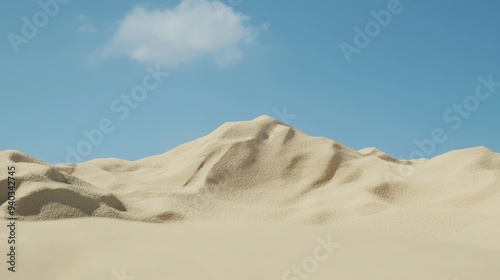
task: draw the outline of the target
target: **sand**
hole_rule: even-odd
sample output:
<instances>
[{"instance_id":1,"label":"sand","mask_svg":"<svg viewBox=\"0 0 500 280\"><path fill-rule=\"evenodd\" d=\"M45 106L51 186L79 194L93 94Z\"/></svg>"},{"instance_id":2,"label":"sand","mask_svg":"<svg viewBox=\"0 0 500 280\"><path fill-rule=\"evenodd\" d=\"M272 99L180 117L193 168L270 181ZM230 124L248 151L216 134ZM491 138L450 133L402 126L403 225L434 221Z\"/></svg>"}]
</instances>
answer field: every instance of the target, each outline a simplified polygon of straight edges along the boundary
<instances>
[{"instance_id":1,"label":"sand","mask_svg":"<svg viewBox=\"0 0 500 280\"><path fill-rule=\"evenodd\" d=\"M19 220L19 271L14 274L0 266L0 276L10 279L128 279L117 275L124 268L137 279L335 279L500 279L500 172L500 154L482 147L455 151L429 159L399 160L372 147L357 151L330 139L309 136L266 115L250 121L226 123L207 136L185 144L163 154L132 162L118 159L98 159L75 165L67 164L50 165L18 151L0 151L0 178L0 217L5 219L7 203L6 174L7 166L14 165L17 170L17 213ZM325 261L318 261L314 254L319 239L330 235L338 245ZM305 275L291 269L294 264L300 265L305 262ZM1 240L0 251L4 256L5 241ZM6 231L6 226L1 226L0 239Z\"/></svg>"}]
</instances>

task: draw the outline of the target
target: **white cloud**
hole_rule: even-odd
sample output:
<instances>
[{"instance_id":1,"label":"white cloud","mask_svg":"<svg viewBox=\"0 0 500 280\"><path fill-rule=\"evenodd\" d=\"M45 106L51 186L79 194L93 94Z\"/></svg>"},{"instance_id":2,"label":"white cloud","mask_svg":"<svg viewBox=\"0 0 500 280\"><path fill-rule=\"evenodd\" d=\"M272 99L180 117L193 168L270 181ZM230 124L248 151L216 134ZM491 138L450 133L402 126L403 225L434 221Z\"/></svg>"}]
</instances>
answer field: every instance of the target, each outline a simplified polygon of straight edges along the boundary
<instances>
[{"instance_id":1,"label":"white cloud","mask_svg":"<svg viewBox=\"0 0 500 280\"><path fill-rule=\"evenodd\" d=\"M178 6L161 11L157 9L149 11L140 7L136 8L123 19L115 35L105 47L102 53L103 57L118 55L126 55L141 63L159 63L168 67L191 63L202 57L211 57L219 65L227 65L240 61L243 56L243 46L250 43L255 39L256 30L249 23L249 17L236 12L231 8L219 1L199 0L183 0Z\"/></svg>"}]
</instances>

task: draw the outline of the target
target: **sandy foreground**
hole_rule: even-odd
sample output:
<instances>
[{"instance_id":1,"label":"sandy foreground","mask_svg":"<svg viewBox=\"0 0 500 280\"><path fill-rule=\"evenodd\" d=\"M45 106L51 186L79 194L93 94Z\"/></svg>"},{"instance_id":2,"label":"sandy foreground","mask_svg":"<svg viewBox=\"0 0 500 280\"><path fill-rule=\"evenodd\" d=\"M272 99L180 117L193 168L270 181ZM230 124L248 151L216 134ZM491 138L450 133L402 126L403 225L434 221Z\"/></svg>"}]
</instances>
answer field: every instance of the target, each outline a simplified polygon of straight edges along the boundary
<instances>
[{"instance_id":1,"label":"sandy foreground","mask_svg":"<svg viewBox=\"0 0 500 280\"><path fill-rule=\"evenodd\" d=\"M329 139L311 136L266 116L247 122L226 123L207 136L180 146L164 154L131 162L118 159L99 159L77 164L50 165L18 151L0 151L0 217L5 225L0 226L1 279L105 279L109 280L172 279L435 279L443 280L500 279L500 155L483 147L455 151L429 159L398 160L372 147L357 151ZM17 233L16 273L7 271L8 233L8 169L15 165Z\"/></svg>"},{"instance_id":2,"label":"sandy foreground","mask_svg":"<svg viewBox=\"0 0 500 280\"><path fill-rule=\"evenodd\" d=\"M268 224L239 224L205 223L189 225L169 225L134 222L95 218L86 219L21 223L19 230L19 272L10 274L4 269L0 270L1 279L94 279L98 280L165 279L379 279L451 279L476 279L493 280L500 279L500 248L444 239L402 236L365 230L342 229L325 226L300 226ZM293 266L298 266L303 273L293 277Z\"/></svg>"}]
</instances>

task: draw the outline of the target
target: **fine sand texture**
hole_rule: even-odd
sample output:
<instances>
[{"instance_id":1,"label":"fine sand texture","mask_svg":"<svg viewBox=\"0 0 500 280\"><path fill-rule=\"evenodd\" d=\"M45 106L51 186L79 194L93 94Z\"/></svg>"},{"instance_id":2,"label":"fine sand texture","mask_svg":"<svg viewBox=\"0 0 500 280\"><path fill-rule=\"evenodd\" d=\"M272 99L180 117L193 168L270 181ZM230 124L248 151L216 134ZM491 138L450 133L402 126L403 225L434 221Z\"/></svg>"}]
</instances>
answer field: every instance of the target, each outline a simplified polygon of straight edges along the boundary
<instances>
[{"instance_id":1,"label":"fine sand texture","mask_svg":"<svg viewBox=\"0 0 500 280\"><path fill-rule=\"evenodd\" d=\"M329 280L333 279L354 280L500 280L500 248L491 248L460 242L418 237L410 237L377 232L305 225L221 223L216 222L187 224L160 224L123 221L113 219L85 218L83 219L34 222L22 222L19 227L19 262L18 272L10 273L1 264L0 279L27 280L35 279L52 280L163 280L167 279L206 280L305 280ZM302 273L294 274L294 268Z\"/></svg>"},{"instance_id":2,"label":"fine sand texture","mask_svg":"<svg viewBox=\"0 0 500 280\"><path fill-rule=\"evenodd\" d=\"M115 159L98 159L76 164L47 164L18 151L0 151L0 219L7 217L7 166L16 166L17 194L16 213L19 219L19 273L6 279L121 279L110 270L125 268L138 279L335 279L440 279L445 280L500 279L500 154L482 147L454 151L430 159L400 160L371 147L358 151L326 138L311 136L267 116L262 116L251 121L226 123L210 134L160 155L134 161ZM318 239L330 235L341 245L314 269L311 258ZM309 266L307 275L286 271L304 262ZM0 252L4 255L5 241L0 239ZM0 267L1 280L8 271ZM6 226L1 226L0 235L6 233Z\"/></svg>"}]
</instances>

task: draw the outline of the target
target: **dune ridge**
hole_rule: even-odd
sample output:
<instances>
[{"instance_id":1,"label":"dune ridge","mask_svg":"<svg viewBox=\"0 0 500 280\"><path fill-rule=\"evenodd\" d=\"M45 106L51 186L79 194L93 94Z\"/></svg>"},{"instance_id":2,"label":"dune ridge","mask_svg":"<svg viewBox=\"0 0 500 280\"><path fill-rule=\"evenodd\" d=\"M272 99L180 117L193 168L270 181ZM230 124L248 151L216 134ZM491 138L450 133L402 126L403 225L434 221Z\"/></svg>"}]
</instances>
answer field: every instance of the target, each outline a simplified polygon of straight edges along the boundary
<instances>
[{"instance_id":1,"label":"dune ridge","mask_svg":"<svg viewBox=\"0 0 500 280\"><path fill-rule=\"evenodd\" d=\"M251 121L226 123L208 135L180 146L163 154L131 162L118 159L98 159L76 164L50 165L17 151L0 151L0 168L15 164L19 186L17 192L18 215L20 220L34 221L84 217L100 217L160 223L199 221L272 221L306 224L356 225L358 221L372 220L387 229L392 226L385 217L397 216L404 221L403 213L416 211L420 220L428 220L430 214L437 219L452 219L442 232L463 228L468 224L492 218L498 219L500 214L500 154L482 147L450 152L431 159L415 160L399 160L374 148L357 151L332 140L320 137L313 137L267 116L261 116ZM0 213L6 214L6 188L0 188ZM401 167L413 167L413 172L408 176L401 176ZM6 185L6 174L0 174L0 185ZM425 231L425 226L412 231Z\"/></svg>"}]
</instances>

